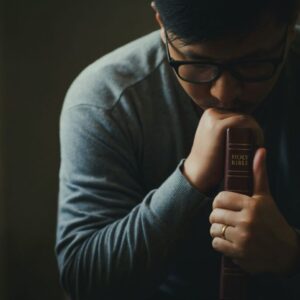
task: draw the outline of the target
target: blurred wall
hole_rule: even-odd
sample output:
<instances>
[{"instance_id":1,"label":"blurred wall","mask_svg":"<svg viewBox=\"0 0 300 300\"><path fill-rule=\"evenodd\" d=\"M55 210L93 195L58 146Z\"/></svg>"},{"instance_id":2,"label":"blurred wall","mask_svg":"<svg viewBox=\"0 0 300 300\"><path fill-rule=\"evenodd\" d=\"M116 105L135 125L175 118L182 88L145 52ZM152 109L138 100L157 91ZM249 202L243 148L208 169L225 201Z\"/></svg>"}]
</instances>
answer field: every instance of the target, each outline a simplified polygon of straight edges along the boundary
<instances>
[{"instance_id":1,"label":"blurred wall","mask_svg":"<svg viewBox=\"0 0 300 300\"><path fill-rule=\"evenodd\" d=\"M64 96L68 87L78 73L87 65L102 55L119 46L156 28L150 2L145 0L73 1L68 0L18 1L1 0L1 33L0 45L0 184L0 300L63 299L63 294L59 286L57 269L54 252L58 183L59 158L58 129L59 116Z\"/></svg>"},{"instance_id":2,"label":"blurred wall","mask_svg":"<svg viewBox=\"0 0 300 300\"><path fill-rule=\"evenodd\" d=\"M0 2L0 299L6 299L7 295L6 294L6 278L5 274L6 274L5 264L6 244L5 246L7 240L5 234L6 233L5 226L5 204L4 181L4 154L3 150L4 146L4 126L5 122L4 117L4 108L3 104L4 100L3 95L3 63L4 59L3 54L3 44L4 40L3 35L4 28L3 15L3 4L4 3Z\"/></svg>"}]
</instances>

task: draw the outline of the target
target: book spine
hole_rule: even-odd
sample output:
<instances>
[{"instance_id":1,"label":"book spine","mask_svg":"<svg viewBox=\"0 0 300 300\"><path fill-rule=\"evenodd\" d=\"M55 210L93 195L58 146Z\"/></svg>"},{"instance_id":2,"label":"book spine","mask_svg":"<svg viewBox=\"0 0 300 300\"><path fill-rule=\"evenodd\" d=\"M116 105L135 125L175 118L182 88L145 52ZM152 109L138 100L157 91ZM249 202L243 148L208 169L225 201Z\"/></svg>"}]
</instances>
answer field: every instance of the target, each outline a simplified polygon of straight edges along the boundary
<instances>
[{"instance_id":1,"label":"book spine","mask_svg":"<svg viewBox=\"0 0 300 300\"><path fill-rule=\"evenodd\" d=\"M225 168L224 181L224 190L251 196L253 192L253 174L252 167L253 163L254 147L252 130L248 128L228 128L226 132ZM234 264L230 258L223 256L221 263L220 298L220 300L247 300L247 274L243 271L235 264Z\"/></svg>"}]
</instances>

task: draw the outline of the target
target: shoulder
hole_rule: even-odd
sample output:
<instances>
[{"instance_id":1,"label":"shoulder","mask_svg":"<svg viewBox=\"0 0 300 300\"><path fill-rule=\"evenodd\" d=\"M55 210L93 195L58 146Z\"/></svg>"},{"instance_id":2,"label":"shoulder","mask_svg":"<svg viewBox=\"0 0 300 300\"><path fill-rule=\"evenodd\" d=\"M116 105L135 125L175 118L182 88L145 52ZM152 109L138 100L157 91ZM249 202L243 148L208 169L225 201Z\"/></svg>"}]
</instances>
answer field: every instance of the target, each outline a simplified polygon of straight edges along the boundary
<instances>
[{"instance_id":1,"label":"shoulder","mask_svg":"<svg viewBox=\"0 0 300 300\"><path fill-rule=\"evenodd\" d=\"M160 37L159 31L155 31L126 45L119 48L101 58L82 71L72 84L67 93L64 105L64 108L67 108L79 105L90 105L105 109L111 109L118 101L125 90L146 79L158 68L165 58L165 54Z\"/></svg>"}]
</instances>

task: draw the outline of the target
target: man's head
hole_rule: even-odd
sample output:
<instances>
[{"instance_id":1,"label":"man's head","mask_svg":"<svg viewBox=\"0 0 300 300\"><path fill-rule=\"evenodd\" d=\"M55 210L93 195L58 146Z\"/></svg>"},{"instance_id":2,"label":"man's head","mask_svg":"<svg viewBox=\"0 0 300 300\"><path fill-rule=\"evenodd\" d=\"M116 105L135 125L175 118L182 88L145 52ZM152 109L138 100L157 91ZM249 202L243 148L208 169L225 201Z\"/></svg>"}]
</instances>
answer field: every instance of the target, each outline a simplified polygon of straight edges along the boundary
<instances>
[{"instance_id":1,"label":"man's head","mask_svg":"<svg viewBox=\"0 0 300 300\"><path fill-rule=\"evenodd\" d=\"M250 1L224 0L156 0L153 6L156 12L156 17L161 27L162 39L168 45L169 58L173 61L184 61L217 64L216 71L220 73L214 80L200 83L186 81L180 75L185 75L185 66L180 66L178 76L179 82L190 97L203 109L210 107L247 112L252 112L270 92L274 86L282 68L289 44L294 34L294 26L297 16L299 0L254 0ZM259 78L260 73L266 65L254 65L254 63L266 60L279 61L282 57L282 63L277 64L276 72L269 78L267 76ZM203 69L201 64L195 64L193 73L198 68L202 70L205 77L212 69ZM249 74L253 77L254 81L244 80ZM255 71L258 75L257 79L265 79L255 81ZM189 66L186 70L192 70ZM186 73L189 79L190 73Z\"/></svg>"},{"instance_id":2,"label":"man's head","mask_svg":"<svg viewBox=\"0 0 300 300\"><path fill-rule=\"evenodd\" d=\"M284 25L294 20L299 0L250 0L252 1L231 0L156 0L155 4L159 13L166 30L181 38L185 43L201 42L207 40L212 40L229 37L233 35L242 37L260 28L271 17L276 23Z\"/></svg>"}]
</instances>

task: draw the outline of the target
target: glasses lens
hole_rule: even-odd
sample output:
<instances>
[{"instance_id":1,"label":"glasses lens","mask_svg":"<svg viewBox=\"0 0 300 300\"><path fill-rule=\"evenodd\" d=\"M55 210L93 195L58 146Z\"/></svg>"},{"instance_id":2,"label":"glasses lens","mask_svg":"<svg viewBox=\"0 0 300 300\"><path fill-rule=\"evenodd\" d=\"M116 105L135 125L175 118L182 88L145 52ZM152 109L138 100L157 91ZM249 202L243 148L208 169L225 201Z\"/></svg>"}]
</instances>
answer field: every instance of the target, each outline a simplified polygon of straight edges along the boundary
<instances>
[{"instance_id":1,"label":"glasses lens","mask_svg":"<svg viewBox=\"0 0 300 300\"><path fill-rule=\"evenodd\" d=\"M237 65L234 67L234 71L239 74L240 77L246 79L253 79L268 78L273 76L275 69L274 65L272 63L268 62L248 62L246 63L241 63Z\"/></svg>"},{"instance_id":2,"label":"glasses lens","mask_svg":"<svg viewBox=\"0 0 300 300\"><path fill-rule=\"evenodd\" d=\"M184 64L186 65L181 65L178 69L178 74L182 79L193 82L197 82L201 83L202 82L206 82L214 80L217 76L218 72L218 67L216 66L211 65L207 64Z\"/></svg>"}]
</instances>

